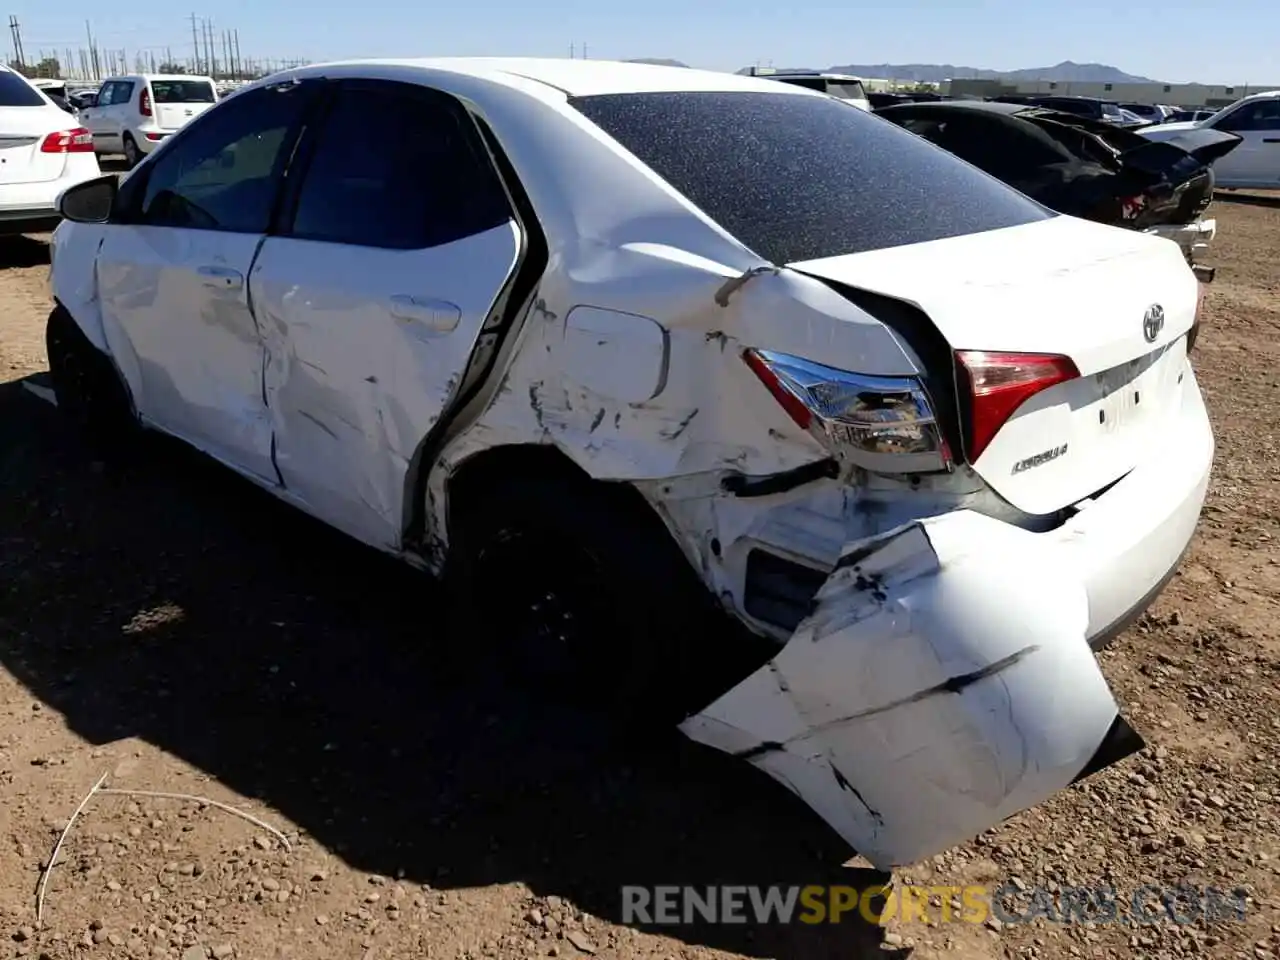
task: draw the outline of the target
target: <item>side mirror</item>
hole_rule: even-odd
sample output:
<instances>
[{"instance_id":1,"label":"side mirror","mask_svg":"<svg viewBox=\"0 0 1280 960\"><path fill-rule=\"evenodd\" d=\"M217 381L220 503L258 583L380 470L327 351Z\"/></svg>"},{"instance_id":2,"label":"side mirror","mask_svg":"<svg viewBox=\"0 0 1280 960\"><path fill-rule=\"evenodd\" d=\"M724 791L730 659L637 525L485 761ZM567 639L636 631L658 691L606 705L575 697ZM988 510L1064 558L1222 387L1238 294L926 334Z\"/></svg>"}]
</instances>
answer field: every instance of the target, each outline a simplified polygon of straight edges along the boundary
<instances>
[{"instance_id":1,"label":"side mirror","mask_svg":"<svg viewBox=\"0 0 1280 960\"><path fill-rule=\"evenodd\" d=\"M117 175L109 174L78 184L65 190L58 199L58 211L63 218L72 222L87 223L103 223L108 222L113 209L119 186Z\"/></svg>"}]
</instances>

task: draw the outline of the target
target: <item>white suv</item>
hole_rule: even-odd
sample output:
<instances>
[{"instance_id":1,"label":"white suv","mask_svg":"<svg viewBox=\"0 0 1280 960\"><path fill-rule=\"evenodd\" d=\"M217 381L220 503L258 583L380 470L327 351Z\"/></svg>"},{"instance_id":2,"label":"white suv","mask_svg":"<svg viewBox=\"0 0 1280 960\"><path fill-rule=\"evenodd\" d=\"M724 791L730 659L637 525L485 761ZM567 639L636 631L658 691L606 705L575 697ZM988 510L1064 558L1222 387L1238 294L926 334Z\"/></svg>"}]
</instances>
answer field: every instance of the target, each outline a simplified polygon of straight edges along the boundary
<instances>
[{"instance_id":1,"label":"white suv","mask_svg":"<svg viewBox=\"0 0 1280 960\"><path fill-rule=\"evenodd\" d=\"M218 96L212 78L187 75L151 75L139 74L109 78L103 82L93 105L80 109L80 120L92 133L95 151L100 154L123 154L131 168L169 136L217 102Z\"/></svg>"},{"instance_id":2,"label":"white suv","mask_svg":"<svg viewBox=\"0 0 1280 960\"><path fill-rule=\"evenodd\" d=\"M305 67L258 82L201 116L122 183L111 177L69 191L55 239L48 349L59 408L103 449L127 461L137 424L179 437L322 521L444 579L449 607L422 610L423 632L441 651L631 717L665 717L698 741L738 755L785 783L877 866L909 863L958 843L1138 748L1091 651L1147 606L1174 571L1197 523L1214 452L1210 425L1190 361L1200 286L1174 243L1054 213L921 138L828 96L767 79L601 60L443 60L352 62Z\"/></svg>"},{"instance_id":3,"label":"white suv","mask_svg":"<svg viewBox=\"0 0 1280 960\"><path fill-rule=\"evenodd\" d=\"M99 176L100 172L88 131L18 73L0 65L0 232L5 234L42 232L53 229L60 219L57 208L58 195L66 188Z\"/></svg>"},{"instance_id":4,"label":"white suv","mask_svg":"<svg viewBox=\"0 0 1280 960\"><path fill-rule=\"evenodd\" d=\"M1213 163L1215 186L1220 189L1280 189L1280 89L1247 96L1201 120L1165 123L1142 128L1136 132L1149 139L1162 141L1183 137L1194 130L1205 129L1228 132L1238 135L1242 141L1237 147Z\"/></svg>"}]
</instances>

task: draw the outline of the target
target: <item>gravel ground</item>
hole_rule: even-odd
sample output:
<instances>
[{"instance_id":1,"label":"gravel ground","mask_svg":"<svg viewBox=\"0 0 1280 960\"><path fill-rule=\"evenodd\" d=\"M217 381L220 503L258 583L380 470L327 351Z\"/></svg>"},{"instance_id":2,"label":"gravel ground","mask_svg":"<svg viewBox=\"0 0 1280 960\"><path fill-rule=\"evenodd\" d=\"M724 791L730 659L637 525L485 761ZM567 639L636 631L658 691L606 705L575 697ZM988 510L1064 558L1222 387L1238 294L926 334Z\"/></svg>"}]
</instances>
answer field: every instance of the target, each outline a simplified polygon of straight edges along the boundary
<instances>
[{"instance_id":1,"label":"gravel ground","mask_svg":"<svg viewBox=\"0 0 1280 960\"><path fill-rule=\"evenodd\" d=\"M1280 781L1274 757L1280 734L1280 583L1277 409L1280 405L1280 198L1227 195L1217 204L1219 276L1206 297L1207 322L1195 356L1219 436L1216 473L1201 530L1181 572L1147 616L1103 655L1104 667L1149 749L959 850L899 873L901 883L1060 889L1111 882L1124 902L1145 884L1210 886L1247 895L1243 920L1180 924L942 923L939 903L922 920L811 926L697 925L665 929L622 924L619 887L630 884L868 883L871 872L838 864L847 851L805 808L750 768L672 736L641 751L612 744L581 718L489 689L460 689L432 665L434 600L429 583L281 506L223 471L166 444L127 475L91 463L60 431L55 412L18 384L44 368L43 323L48 309L47 248L39 238L0 239L0 955L37 958L455 958L595 955L620 958L1141 957L1272 958L1280 951ZM209 802L99 793L73 825L48 883L42 925L36 923L36 888L59 833L103 773L117 790L181 793L235 806L267 825L253 824Z\"/></svg>"}]
</instances>

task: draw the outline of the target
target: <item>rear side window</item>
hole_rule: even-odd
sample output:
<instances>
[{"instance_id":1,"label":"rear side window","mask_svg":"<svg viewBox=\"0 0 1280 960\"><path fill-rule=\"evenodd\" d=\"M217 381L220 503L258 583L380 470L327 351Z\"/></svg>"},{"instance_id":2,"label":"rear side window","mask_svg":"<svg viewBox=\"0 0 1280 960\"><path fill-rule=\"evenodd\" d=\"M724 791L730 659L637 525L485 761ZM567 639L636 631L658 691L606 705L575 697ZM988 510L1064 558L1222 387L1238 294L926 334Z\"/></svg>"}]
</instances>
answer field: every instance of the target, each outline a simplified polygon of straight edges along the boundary
<instances>
[{"instance_id":1,"label":"rear side window","mask_svg":"<svg viewBox=\"0 0 1280 960\"><path fill-rule=\"evenodd\" d=\"M857 81L833 81L828 86L827 93L840 99L849 99L862 100L866 99L866 93L861 83Z\"/></svg>"},{"instance_id":2,"label":"rear side window","mask_svg":"<svg viewBox=\"0 0 1280 960\"><path fill-rule=\"evenodd\" d=\"M340 89L319 134L297 198L290 235L302 239L390 249L423 249L469 237L507 222L511 217L508 201L472 121L458 105L447 97L416 88L374 81L359 83Z\"/></svg>"},{"instance_id":3,"label":"rear side window","mask_svg":"<svg viewBox=\"0 0 1280 960\"><path fill-rule=\"evenodd\" d=\"M216 98L213 86L208 81L180 80L151 80L151 86L154 102L161 104L192 103L214 103Z\"/></svg>"},{"instance_id":4,"label":"rear side window","mask_svg":"<svg viewBox=\"0 0 1280 960\"><path fill-rule=\"evenodd\" d=\"M0 70L0 106L7 107L33 107L46 106L47 102L26 80L19 75L9 70Z\"/></svg>"},{"instance_id":5,"label":"rear side window","mask_svg":"<svg viewBox=\"0 0 1280 960\"><path fill-rule=\"evenodd\" d=\"M1020 225L1053 217L1053 213L977 169L883 119L827 98L763 92L662 92L576 97L569 102L745 245L772 262L781 264L924 242Z\"/></svg>"}]
</instances>

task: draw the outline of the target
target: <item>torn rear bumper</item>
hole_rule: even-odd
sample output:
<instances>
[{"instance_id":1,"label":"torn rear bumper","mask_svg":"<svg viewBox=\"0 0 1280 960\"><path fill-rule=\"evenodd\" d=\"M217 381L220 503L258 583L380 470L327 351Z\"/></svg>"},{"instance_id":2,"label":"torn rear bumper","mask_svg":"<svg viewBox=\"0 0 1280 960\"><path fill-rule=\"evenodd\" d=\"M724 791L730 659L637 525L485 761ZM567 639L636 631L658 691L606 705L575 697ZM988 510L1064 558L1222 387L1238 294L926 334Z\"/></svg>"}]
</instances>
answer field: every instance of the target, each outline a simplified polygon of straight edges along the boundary
<instances>
[{"instance_id":1,"label":"torn rear bumper","mask_svg":"<svg viewBox=\"0 0 1280 960\"><path fill-rule=\"evenodd\" d=\"M1171 240L1179 244L1189 261L1193 262L1200 256L1206 253L1216 236L1216 219L1210 218L1187 224L1162 225L1149 228L1146 232Z\"/></svg>"},{"instance_id":2,"label":"torn rear bumper","mask_svg":"<svg viewBox=\"0 0 1280 960\"><path fill-rule=\"evenodd\" d=\"M914 523L847 552L815 599L814 610L775 658L681 727L690 738L747 760L791 789L860 853L881 869L912 863L958 844L1141 747L1141 740L1123 720L1087 641L1089 606L1087 591L1056 551L1032 537L1011 554L986 544L975 552L972 525L953 515Z\"/></svg>"}]
</instances>

